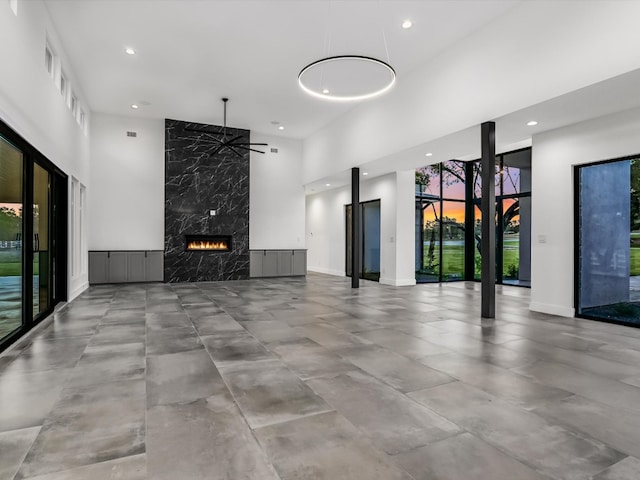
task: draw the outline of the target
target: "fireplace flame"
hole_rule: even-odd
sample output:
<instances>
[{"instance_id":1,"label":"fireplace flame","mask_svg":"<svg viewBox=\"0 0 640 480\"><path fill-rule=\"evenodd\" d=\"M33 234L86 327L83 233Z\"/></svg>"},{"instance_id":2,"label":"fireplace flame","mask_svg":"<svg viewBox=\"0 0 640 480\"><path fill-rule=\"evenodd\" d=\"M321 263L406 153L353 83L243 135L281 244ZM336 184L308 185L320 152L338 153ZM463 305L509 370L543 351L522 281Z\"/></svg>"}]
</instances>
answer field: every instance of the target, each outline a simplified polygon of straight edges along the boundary
<instances>
[{"instance_id":1,"label":"fireplace flame","mask_svg":"<svg viewBox=\"0 0 640 480\"><path fill-rule=\"evenodd\" d=\"M193 240L187 243L187 250L228 250L228 246L227 242L223 241L216 241L216 242L200 240Z\"/></svg>"}]
</instances>

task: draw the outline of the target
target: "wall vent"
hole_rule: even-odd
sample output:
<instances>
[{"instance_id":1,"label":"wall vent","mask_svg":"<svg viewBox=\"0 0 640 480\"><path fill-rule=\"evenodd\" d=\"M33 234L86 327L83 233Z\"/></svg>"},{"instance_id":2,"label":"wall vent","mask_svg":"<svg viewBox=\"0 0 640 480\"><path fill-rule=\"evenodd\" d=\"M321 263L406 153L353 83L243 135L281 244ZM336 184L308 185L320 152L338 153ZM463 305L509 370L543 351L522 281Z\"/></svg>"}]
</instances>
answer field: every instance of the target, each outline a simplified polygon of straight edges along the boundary
<instances>
[{"instance_id":1,"label":"wall vent","mask_svg":"<svg viewBox=\"0 0 640 480\"><path fill-rule=\"evenodd\" d=\"M137 132L133 131L128 131L126 132L127 136L128 137L137 137Z\"/></svg>"},{"instance_id":2,"label":"wall vent","mask_svg":"<svg viewBox=\"0 0 640 480\"><path fill-rule=\"evenodd\" d=\"M278 153L278 148L270 148L270 152L273 153Z\"/></svg>"}]
</instances>

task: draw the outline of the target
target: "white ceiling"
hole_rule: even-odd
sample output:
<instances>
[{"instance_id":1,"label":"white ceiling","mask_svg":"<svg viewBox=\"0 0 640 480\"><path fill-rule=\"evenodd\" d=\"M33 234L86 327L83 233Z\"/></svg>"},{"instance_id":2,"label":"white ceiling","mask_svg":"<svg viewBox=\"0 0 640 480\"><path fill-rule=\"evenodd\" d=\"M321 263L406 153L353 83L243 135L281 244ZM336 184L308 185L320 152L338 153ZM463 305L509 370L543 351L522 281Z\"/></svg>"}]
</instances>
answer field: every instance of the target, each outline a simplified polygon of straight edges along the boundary
<instances>
[{"instance_id":1,"label":"white ceiling","mask_svg":"<svg viewBox=\"0 0 640 480\"><path fill-rule=\"evenodd\" d=\"M297 86L297 74L302 67L324 56L346 54L373 56L386 61L385 36L391 63L397 72L399 81L410 72L450 46L497 18L519 2L515 0L426 0L422 1L376 0L47 0L46 4L92 111L114 114L155 118L171 118L217 124L222 124L222 96L229 96L228 125L264 133L304 138L352 108L353 104L328 102L308 96ZM401 22L410 18L414 25L410 30L401 29ZM124 54L125 47L133 47L138 52L134 57ZM142 102L151 103L135 111L129 105ZM280 122L287 129L279 133L273 121Z\"/></svg>"}]
</instances>

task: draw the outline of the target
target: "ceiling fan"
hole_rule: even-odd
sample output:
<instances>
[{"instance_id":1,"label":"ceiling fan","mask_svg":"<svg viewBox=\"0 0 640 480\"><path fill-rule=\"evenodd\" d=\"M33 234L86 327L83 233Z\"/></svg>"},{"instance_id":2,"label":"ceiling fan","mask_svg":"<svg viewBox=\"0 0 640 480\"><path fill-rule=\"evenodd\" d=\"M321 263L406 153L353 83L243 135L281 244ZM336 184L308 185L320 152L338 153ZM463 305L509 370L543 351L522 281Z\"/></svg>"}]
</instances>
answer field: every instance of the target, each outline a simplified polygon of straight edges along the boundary
<instances>
[{"instance_id":1,"label":"ceiling fan","mask_svg":"<svg viewBox=\"0 0 640 480\"><path fill-rule=\"evenodd\" d=\"M218 132L205 128L198 128L188 127L184 130L198 132L206 135L199 139L202 142L216 148L208 156L214 155L226 148L240 157L244 155L238 150L244 150L264 154L265 152L250 147L255 146L267 146L267 143L253 143L242 141L243 135L228 137L226 123L228 98L222 98L224 106L224 124L222 132Z\"/></svg>"}]
</instances>

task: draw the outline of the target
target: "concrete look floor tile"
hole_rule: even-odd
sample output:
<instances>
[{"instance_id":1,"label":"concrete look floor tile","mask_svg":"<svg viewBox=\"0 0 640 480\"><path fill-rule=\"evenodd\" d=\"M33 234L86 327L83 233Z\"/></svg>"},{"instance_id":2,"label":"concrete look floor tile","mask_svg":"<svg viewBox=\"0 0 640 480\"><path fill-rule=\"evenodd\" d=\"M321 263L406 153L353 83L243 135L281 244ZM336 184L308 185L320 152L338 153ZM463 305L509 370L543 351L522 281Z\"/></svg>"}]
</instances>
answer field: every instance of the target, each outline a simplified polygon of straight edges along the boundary
<instances>
[{"instance_id":1,"label":"concrete look floor tile","mask_svg":"<svg viewBox=\"0 0 640 480\"><path fill-rule=\"evenodd\" d=\"M18 373L12 374L8 372L0 376L0 431L14 430L42 425L48 415L57 401L68 378L71 373L72 369L57 369L38 372Z\"/></svg>"},{"instance_id":2,"label":"concrete look floor tile","mask_svg":"<svg viewBox=\"0 0 640 480\"><path fill-rule=\"evenodd\" d=\"M151 330L162 330L166 328L179 327L184 327L188 328L192 327L192 323L187 314L182 312L165 312L161 313L148 313L145 315L146 319L146 326Z\"/></svg>"},{"instance_id":3,"label":"concrete look floor tile","mask_svg":"<svg viewBox=\"0 0 640 480\"><path fill-rule=\"evenodd\" d=\"M246 480L275 480L279 479L243 418L229 391L190 403L157 406L150 409L147 418L147 456L150 479L158 480L192 479L225 480L229 479Z\"/></svg>"},{"instance_id":4,"label":"concrete look floor tile","mask_svg":"<svg viewBox=\"0 0 640 480\"><path fill-rule=\"evenodd\" d=\"M605 443L622 452L640 458L640 444L638 440L638 433L640 429L640 413L626 411L623 415L619 408L613 407L578 396L573 396L566 399L550 402L536 409L535 413L574 429L585 433Z\"/></svg>"},{"instance_id":5,"label":"concrete look floor tile","mask_svg":"<svg viewBox=\"0 0 640 480\"><path fill-rule=\"evenodd\" d=\"M206 348L217 365L222 365L231 362L241 362L263 360L275 358L275 356L270 352L256 339L243 329L241 332L232 332L218 335L206 336L201 337Z\"/></svg>"},{"instance_id":6,"label":"concrete look floor tile","mask_svg":"<svg viewBox=\"0 0 640 480\"><path fill-rule=\"evenodd\" d=\"M356 426L362 430L377 447L389 454L395 454L408 451L416 448L453 435L461 431L458 426L408 398L402 394L366 374L358 372L348 372L329 378L318 378L310 380L306 383L334 408Z\"/></svg>"},{"instance_id":7,"label":"concrete look floor tile","mask_svg":"<svg viewBox=\"0 0 640 480\"><path fill-rule=\"evenodd\" d=\"M146 346L147 355L162 355L205 349L193 326L187 327L168 327L157 330L147 329Z\"/></svg>"},{"instance_id":8,"label":"concrete look floor tile","mask_svg":"<svg viewBox=\"0 0 640 480\"><path fill-rule=\"evenodd\" d=\"M219 373L209 355L204 349L198 350L165 355L154 356L147 358L147 405L151 406L192 401L210 396L227 390Z\"/></svg>"},{"instance_id":9,"label":"concrete look floor tile","mask_svg":"<svg viewBox=\"0 0 640 480\"><path fill-rule=\"evenodd\" d=\"M373 345L371 346L354 347L335 350L336 353L356 366L378 379L386 383L399 391L406 392L422 389L450 382L455 380L448 375L433 369L421 363L407 358L383 348Z\"/></svg>"},{"instance_id":10,"label":"concrete look floor tile","mask_svg":"<svg viewBox=\"0 0 640 480\"><path fill-rule=\"evenodd\" d=\"M74 367L81 356L91 337L76 337L72 338L50 339L36 339L16 357L14 361L4 370L8 373L23 372L22 373Z\"/></svg>"},{"instance_id":11,"label":"concrete look floor tile","mask_svg":"<svg viewBox=\"0 0 640 480\"><path fill-rule=\"evenodd\" d=\"M593 477L593 480L637 480L640 476L640 460L634 457L627 457L599 474Z\"/></svg>"},{"instance_id":12,"label":"concrete look floor tile","mask_svg":"<svg viewBox=\"0 0 640 480\"><path fill-rule=\"evenodd\" d=\"M0 432L0 479L13 479L15 475L33 443L40 430L40 426L5 432Z\"/></svg>"},{"instance_id":13,"label":"concrete look floor tile","mask_svg":"<svg viewBox=\"0 0 640 480\"><path fill-rule=\"evenodd\" d=\"M361 433L340 415L334 412L329 412L262 428L256 429L256 435L283 480L355 480L359 479L374 480L411 480L410 476L395 466L369 442L362 437Z\"/></svg>"},{"instance_id":14,"label":"concrete look floor tile","mask_svg":"<svg viewBox=\"0 0 640 480\"><path fill-rule=\"evenodd\" d=\"M548 361L540 361L531 365L515 369L514 371L523 375L531 377L541 383L563 389L577 394L589 399L617 408L628 410L634 410L640 414L640 388L608 378L600 376L562 364Z\"/></svg>"},{"instance_id":15,"label":"concrete look floor tile","mask_svg":"<svg viewBox=\"0 0 640 480\"><path fill-rule=\"evenodd\" d=\"M572 480L582 480L601 471L621 459L624 455L596 440L570 431L531 412L507 403L474 387L459 382L455 382L408 394L411 397L490 444L511 455L518 460L555 479Z\"/></svg>"},{"instance_id":16,"label":"concrete look floor tile","mask_svg":"<svg viewBox=\"0 0 640 480\"><path fill-rule=\"evenodd\" d=\"M41 430L19 471L16 478L20 479L70 469L127 456L143 453L145 448L144 441L145 419L145 389L143 380L133 380L65 390Z\"/></svg>"},{"instance_id":17,"label":"concrete look floor tile","mask_svg":"<svg viewBox=\"0 0 640 480\"><path fill-rule=\"evenodd\" d=\"M145 341L146 329L144 324L136 323L124 323L122 324L104 324L100 325L97 332L91 339L90 345L111 344L138 343Z\"/></svg>"},{"instance_id":18,"label":"concrete look floor tile","mask_svg":"<svg viewBox=\"0 0 640 480\"><path fill-rule=\"evenodd\" d=\"M145 371L145 343L127 343L120 345L116 344L96 345L91 345L86 348L76 367L71 373L67 386L76 387L94 384L126 380L143 379Z\"/></svg>"},{"instance_id":19,"label":"concrete look floor tile","mask_svg":"<svg viewBox=\"0 0 640 480\"><path fill-rule=\"evenodd\" d=\"M415 450L394 456L393 460L417 480L546 480L550 479L469 433L463 433Z\"/></svg>"},{"instance_id":20,"label":"concrete look floor tile","mask_svg":"<svg viewBox=\"0 0 640 480\"><path fill-rule=\"evenodd\" d=\"M101 462L86 466L63 471L31 477L27 480L147 480L146 454L139 454L112 460Z\"/></svg>"},{"instance_id":21,"label":"concrete look floor tile","mask_svg":"<svg viewBox=\"0 0 640 480\"><path fill-rule=\"evenodd\" d=\"M311 340L304 338L304 339L288 341L270 347L282 360L283 362L303 380L326 375L335 375L336 373L348 371L356 369L354 365L341 359L337 354L319 345Z\"/></svg>"},{"instance_id":22,"label":"concrete look floor tile","mask_svg":"<svg viewBox=\"0 0 640 480\"><path fill-rule=\"evenodd\" d=\"M545 402L568 397L573 395L573 393L533 381L529 378L500 367L485 363L481 363L472 358L456 354L447 354L443 355L427 357L422 360L423 363L487 392L497 397L522 406L526 408L532 408Z\"/></svg>"},{"instance_id":23,"label":"concrete look floor tile","mask_svg":"<svg viewBox=\"0 0 640 480\"><path fill-rule=\"evenodd\" d=\"M282 364L280 360L268 360L264 361L238 363L220 367L220 371L229 387L249 424L253 428L286 421L309 415L328 411L332 409L304 383Z\"/></svg>"},{"instance_id":24,"label":"concrete look floor tile","mask_svg":"<svg viewBox=\"0 0 640 480\"><path fill-rule=\"evenodd\" d=\"M347 347L356 345L371 344L369 341L348 333L332 325L325 323L316 323L312 325L299 326L294 328L295 332L302 336L306 337L323 346L329 348L336 348Z\"/></svg>"},{"instance_id":25,"label":"concrete look floor tile","mask_svg":"<svg viewBox=\"0 0 640 480\"><path fill-rule=\"evenodd\" d=\"M357 333L358 337L363 338L372 343L379 345L399 354L412 359L418 359L430 355L437 355L450 352L447 348L422 340L392 329L380 329Z\"/></svg>"},{"instance_id":26,"label":"concrete look floor tile","mask_svg":"<svg viewBox=\"0 0 640 480\"><path fill-rule=\"evenodd\" d=\"M234 318L225 313L221 313L208 316L199 316L191 319L200 336L231 332L241 332L245 330Z\"/></svg>"}]
</instances>

